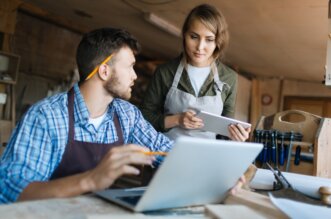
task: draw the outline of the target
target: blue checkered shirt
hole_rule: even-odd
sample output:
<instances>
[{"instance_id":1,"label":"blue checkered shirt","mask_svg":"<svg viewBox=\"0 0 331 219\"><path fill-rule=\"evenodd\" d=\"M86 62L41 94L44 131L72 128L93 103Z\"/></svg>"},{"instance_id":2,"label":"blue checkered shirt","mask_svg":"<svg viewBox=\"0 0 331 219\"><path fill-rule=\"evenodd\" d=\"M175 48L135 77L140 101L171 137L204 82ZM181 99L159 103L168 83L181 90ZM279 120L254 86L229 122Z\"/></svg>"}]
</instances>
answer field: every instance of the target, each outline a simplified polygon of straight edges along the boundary
<instances>
[{"instance_id":1,"label":"blue checkered shirt","mask_svg":"<svg viewBox=\"0 0 331 219\"><path fill-rule=\"evenodd\" d=\"M41 101L32 106L15 128L4 153L0 161L0 203L8 203L13 202L17 199L19 195L28 184L35 181L47 181L60 163L66 146L68 141L68 110L67 106L68 102L67 93L61 93ZM125 144L130 143L147 146L152 151L169 151L173 143L166 137L162 134L157 132L143 117L140 111L134 106L128 102L120 99L114 99L109 106L105 117L97 131L93 125L89 123L89 113L79 89L77 83L74 87L75 95L74 106L75 128L75 140L87 142L106 143L112 143L118 140L118 138L113 120L114 111L116 111L121 125Z\"/></svg>"}]
</instances>

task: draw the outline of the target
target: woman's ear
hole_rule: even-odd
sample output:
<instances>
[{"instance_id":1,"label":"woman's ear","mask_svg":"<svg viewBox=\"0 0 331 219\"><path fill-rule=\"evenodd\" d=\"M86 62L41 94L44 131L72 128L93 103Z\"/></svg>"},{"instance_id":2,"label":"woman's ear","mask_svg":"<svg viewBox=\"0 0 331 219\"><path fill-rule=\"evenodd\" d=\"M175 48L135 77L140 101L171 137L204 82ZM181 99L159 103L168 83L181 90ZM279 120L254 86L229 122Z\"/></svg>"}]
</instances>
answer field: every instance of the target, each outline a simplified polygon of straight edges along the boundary
<instances>
[{"instance_id":1,"label":"woman's ear","mask_svg":"<svg viewBox=\"0 0 331 219\"><path fill-rule=\"evenodd\" d=\"M108 80L108 78L109 78L111 74L111 70L109 66L106 64L102 64L99 66L98 73L99 77L103 80Z\"/></svg>"}]
</instances>

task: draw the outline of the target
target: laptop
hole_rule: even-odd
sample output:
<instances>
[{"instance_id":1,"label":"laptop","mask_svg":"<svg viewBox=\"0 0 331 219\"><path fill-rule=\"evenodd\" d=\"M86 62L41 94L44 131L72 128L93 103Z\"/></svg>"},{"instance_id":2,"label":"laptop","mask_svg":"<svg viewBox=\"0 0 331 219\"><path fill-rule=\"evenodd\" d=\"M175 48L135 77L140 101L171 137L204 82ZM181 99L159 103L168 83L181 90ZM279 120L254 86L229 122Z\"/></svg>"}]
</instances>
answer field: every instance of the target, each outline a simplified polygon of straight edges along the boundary
<instances>
[{"instance_id":1,"label":"laptop","mask_svg":"<svg viewBox=\"0 0 331 219\"><path fill-rule=\"evenodd\" d=\"M181 137L176 140L173 147L155 174L148 187L133 188L127 189L110 189L94 192L97 196L129 209L136 212L140 212L153 211L163 209L201 205L213 203L219 203L226 197L228 190L233 187L262 149L262 144L218 140L189 137Z\"/></svg>"}]
</instances>

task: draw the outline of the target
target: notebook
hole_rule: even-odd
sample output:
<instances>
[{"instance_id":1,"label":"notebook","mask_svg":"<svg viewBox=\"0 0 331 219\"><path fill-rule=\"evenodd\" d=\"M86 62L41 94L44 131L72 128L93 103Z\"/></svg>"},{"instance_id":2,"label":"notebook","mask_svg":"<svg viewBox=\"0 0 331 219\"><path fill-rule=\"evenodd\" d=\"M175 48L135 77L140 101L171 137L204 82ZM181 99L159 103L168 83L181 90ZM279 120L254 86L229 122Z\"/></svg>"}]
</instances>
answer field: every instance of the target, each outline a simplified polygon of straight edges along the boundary
<instances>
[{"instance_id":1,"label":"notebook","mask_svg":"<svg viewBox=\"0 0 331 219\"><path fill-rule=\"evenodd\" d=\"M207 139L203 139L190 137L181 137L176 140L172 149L166 157L151 181L148 187L142 188L118 189L108 189L94 193L100 197L136 212L141 212L180 207L202 205L212 203L219 203L226 197L228 190L234 186L239 178L246 170L262 149L262 144Z\"/></svg>"}]
</instances>

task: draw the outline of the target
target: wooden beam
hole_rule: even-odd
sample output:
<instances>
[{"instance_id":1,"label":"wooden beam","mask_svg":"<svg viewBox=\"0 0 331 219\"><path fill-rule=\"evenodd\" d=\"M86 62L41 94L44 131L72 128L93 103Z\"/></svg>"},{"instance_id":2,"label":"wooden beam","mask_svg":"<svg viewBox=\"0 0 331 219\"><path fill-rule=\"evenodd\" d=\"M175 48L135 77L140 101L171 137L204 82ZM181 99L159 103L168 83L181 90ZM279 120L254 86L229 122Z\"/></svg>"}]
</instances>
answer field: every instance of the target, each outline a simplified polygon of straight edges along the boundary
<instances>
[{"instance_id":1,"label":"wooden beam","mask_svg":"<svg viewBox=\"0 0 331 219\"><path fill-rule=\"evenodd\" d=\"M3 40L1 45L1 49L0 50L2 50L2 51L10 53L11 51L11 45L10 41L11 43L12 34L10 34L4 33L3 36Z\"/></svg>"},{"instance_id":2,"label":"wooden beam","mask_svg":"<svg viewBox=\"0 0 331 219\"><path fill-rule=\"evenodd\" d=\"M261 96L260 81L257 79L252 79L252 83L251 100L251 104L250 117L250 121L254 128L258 121L261 115Z\"/></svg>"},{"instance_id":3,"label":"wooden beam","mask_svg":"<svg viewBox=\"0 0 331 219\"><path fill-rule=\"evenodd\" d=\"M6 33L8 34L12 34L15 32L16 20L17 10L22 1L18 0L0 0L0 32Z\"/></svg>"},{"instance_id":4,"label":"wooden beam","mask_svg":"<svg viewBox=\"0 0 331 219\"><path fill-rule=\"evenodd\" d=\"M24 2L20 5L19 10L26 13L37 17L59 26L63 27L71 31L81 34L85 33L89 31L89 29L78 24L68 20L63 17L61 17L51 13L50 12L30 3Z\"/></svg>"},{"instance_id":5,"label":"wooden beam","mask_svg":"<svg viewBox=\"0 0 331 219\"><path fill-rule=\"evenodd\" d=\"M283 111L284 101L284 95L283 97L284 93L283 94L284 86L284 80L283 78L281 79L280 80L279 90L278 95L279 93L278 100L278 104L277 108L278 112L279 112Z\"/></svg>"}]
</instances>

